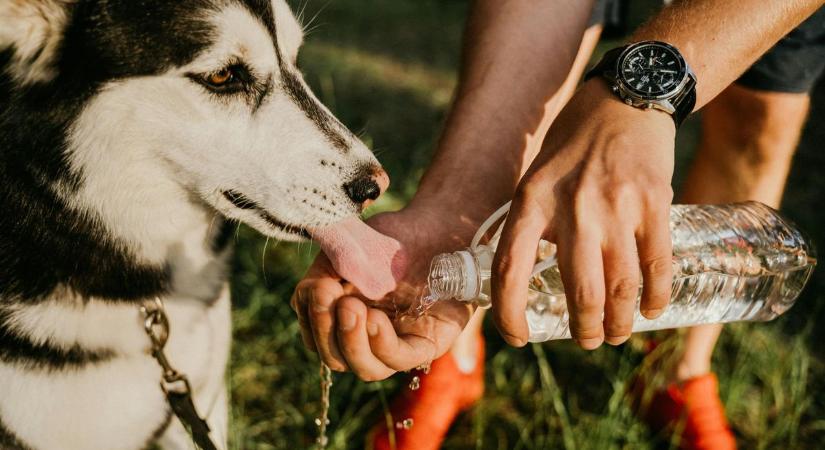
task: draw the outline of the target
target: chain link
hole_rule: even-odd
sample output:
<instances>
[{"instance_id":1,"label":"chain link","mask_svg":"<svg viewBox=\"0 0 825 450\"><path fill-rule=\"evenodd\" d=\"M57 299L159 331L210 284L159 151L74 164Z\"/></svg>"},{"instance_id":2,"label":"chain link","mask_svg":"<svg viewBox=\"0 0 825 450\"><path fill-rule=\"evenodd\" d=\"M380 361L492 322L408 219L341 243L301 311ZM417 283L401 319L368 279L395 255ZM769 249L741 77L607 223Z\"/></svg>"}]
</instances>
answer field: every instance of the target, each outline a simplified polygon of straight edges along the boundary
<instances>
[{"instance_id":1,"label":"chain link","mask_svg":"<svg viewBox=\"0 0 825 450\"><path fill-rule=\"evenodd\" d=\"M173 392L181 394L191 394L191 386L186 376L175 369L168 360L164 352L164 348L168 340L170 329L169 321L162 300L158 297L144 301L140 309L144 317L144 330L152 342L151 354L157 360L163 371L161 386L165 393Z\"/></svg>"}]
</instances>

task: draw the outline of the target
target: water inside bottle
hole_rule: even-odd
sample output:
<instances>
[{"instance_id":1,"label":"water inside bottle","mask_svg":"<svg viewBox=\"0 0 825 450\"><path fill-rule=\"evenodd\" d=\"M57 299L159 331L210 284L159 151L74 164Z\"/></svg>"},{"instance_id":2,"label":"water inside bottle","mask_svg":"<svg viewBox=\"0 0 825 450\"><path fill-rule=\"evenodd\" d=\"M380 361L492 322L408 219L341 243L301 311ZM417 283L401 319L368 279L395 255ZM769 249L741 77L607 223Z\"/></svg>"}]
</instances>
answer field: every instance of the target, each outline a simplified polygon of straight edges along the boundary
<instances>
[{"instance_id":1,"label":"water inside bottle","mask_svg":"<svg viewBox=\"0 0 825 450\"><path fill-rule=\"evenodd\" d=\"M761 252L740 245L738 252L726 247L725 252L710 246L698 252L691 248L681 252L679 248L675 249L673 263L674 277L670 304L660 316L652 320L644 318L639 311L639 296L634 315L633 332L676 328L704 324L751 320L770 320L786 311L807 281L813 269L810 259L803 251L791 249L783 251ZM564 291L558 267L551 267L532 277L529 284L526 316L532 342L570 338L569 319Z\"/></svg>"}]
</instances>

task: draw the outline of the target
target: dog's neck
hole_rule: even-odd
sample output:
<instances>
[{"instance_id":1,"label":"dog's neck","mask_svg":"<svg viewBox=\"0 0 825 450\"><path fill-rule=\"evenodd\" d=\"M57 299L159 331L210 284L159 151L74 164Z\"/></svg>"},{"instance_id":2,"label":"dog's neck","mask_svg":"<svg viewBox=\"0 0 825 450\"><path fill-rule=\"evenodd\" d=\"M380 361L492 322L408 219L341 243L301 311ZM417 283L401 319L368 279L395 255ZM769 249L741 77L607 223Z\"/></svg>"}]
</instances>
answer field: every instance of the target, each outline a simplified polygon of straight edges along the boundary
<instances>
[{"instance_id":1,"label":"dog's neck","mask_svg":"<svg viewBox=\"0 0 825 450\"><path fill-rule=\"evenodd\" d=\"M108 235L125 246L137 264L164 268L168 275L167 293L212 300L225 280L227 235L232 226L177 180L175 170L144 148L126 146L115 148L108 142L83 141L82 137L76 137L75 142L84 145L72 147L70 161L82 169L83 181L74 194L65 198L71 207L97 217Z\"/></svg>"},{"instance_id":2,"label":"dog's neck","mask_svg":"<svg viewBox=\"0 0 825 450\"><path fill-rule=\"evenodd\" d=\"M174 295L207 300L214 298L225 280L228 224L176 183L159 162L127 148L116 148L110 143L88 141L85 146L69 146L70 150L39 148L35 151L68 162L51 174L55 179L45 179L48 172L30 152L9 150L0 163L0 176L3 180L0 196L0 205L6 213L0 217L0 226L5 232L0 249L0 298L20 298L30 301L52 297L55 292L70 292L88 298L100 298L112 301L137 300L156 295Z\"/></svg>"}]
</instances>

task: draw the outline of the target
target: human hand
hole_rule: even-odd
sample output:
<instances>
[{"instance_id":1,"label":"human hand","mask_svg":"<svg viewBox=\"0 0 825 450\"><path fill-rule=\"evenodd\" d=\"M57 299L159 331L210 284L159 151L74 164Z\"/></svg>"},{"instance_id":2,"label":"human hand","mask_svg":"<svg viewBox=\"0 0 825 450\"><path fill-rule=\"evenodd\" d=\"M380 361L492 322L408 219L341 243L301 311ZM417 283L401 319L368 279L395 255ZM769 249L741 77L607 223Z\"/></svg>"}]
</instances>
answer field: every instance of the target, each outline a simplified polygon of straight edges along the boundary
<instances>
[{"instance_id":1,"label":"human hand","mask_svg":"<svg viewBox=\"0 0 825 450\"><path fill-rule=\"evenodd\" d=\"M455 217L455 211L445 211L419 203L398 212L377 215L367 222L377 230L397 240L404 255L401 280L397 289L383 300L376 302L365 301L354 286L336 274L328 258L322 253L296 288L290 303L298 315L304 344L313 351L317 351L322 359L331 369L339 371L351 370L363 380L370 381L383 379L398 371L408 370L433 360L447 351L470 317L473 308L468 304L455 301L442 301L434 305L425 316L416 320L391 320L392 312L397 305L402 310L420 294L420 288L425 286L430 261L434 255L466 246L475 230L475 224Z\"/></svg>"},{"instance_id":2,"label":"human hand","mask_svg":"<svg viewBox=\"0 0 825 450\"><path fill-rule=\"evenodd\" d=\"M494 318L503 338L512 345L521 346L527 342L528 330L525 318L528 280L534 263L538 241L542 238L557 244L558 263L566 293L572 338L584 349L596 349L603 341L616 346L630 337L641 274L645 280L640 309L646 318L657 317L669 302L671 285L671 243L669 225L669 209L673 194L670 184L673 172L675 127L672 119L664 112L640 110L624 104L612 94L603 80L595 79L585 84L562 111L551 128L541 151L521 181L499 243L493 267L492 293Z\"/></svg>"}]
</instances>

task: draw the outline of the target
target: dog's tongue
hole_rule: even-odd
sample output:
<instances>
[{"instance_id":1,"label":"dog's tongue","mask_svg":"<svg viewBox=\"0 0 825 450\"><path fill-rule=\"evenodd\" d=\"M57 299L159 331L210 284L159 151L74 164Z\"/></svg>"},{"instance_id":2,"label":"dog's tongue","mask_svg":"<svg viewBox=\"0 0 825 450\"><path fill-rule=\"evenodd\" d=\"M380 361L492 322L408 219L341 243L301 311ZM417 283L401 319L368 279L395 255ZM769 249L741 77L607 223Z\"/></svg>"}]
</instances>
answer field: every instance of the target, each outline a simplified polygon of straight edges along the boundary
<instances>
[{"instance_id":1,"label":"dog's tongue","mask_svg":"<svg viewBox=\"0 0 825 450\"><path fill-rule=\"evenodd\" d=\"M309 232L329 259L337 273L356 287L366 298L379 300L389 293L395 290L403 272L404 262L401 245L398 241L376 231L357 218L351 218L330 226L313 229Z\"/></svg>"}]
</instances>

